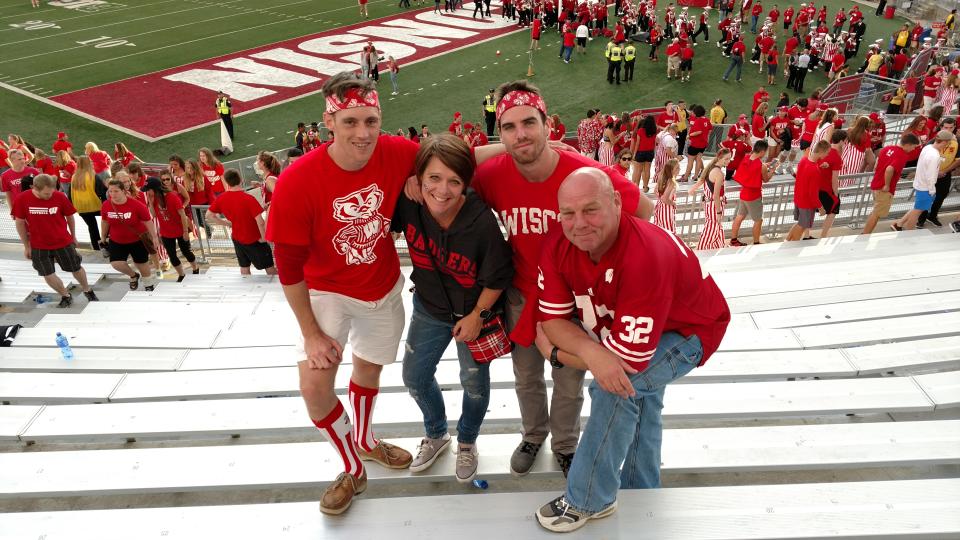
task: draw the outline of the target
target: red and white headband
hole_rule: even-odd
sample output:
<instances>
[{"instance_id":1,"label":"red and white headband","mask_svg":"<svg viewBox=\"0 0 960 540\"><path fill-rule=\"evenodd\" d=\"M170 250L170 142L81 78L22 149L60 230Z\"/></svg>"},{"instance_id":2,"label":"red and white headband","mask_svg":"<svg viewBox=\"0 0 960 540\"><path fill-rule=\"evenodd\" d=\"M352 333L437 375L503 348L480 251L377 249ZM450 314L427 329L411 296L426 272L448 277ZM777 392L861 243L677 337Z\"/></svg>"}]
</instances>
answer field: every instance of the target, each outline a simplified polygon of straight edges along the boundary
<instances>
[{"instance_id":1,"label":"red and white headband","mask_svg":"<svg viewBox=\"0 0 960 540\"><path fill-rule=\"evenodd\" d=\"M519 90L514 90L505 95L500 101L497 106L496 115L498 121L505 112L513 107L522 106L530 106L536 108L545 116L547 115L545 102L540 95L531 92Z\"/></svg>"},{"instance_id":2,"label":"red and white headband","mask_svg":"<svg viewBox=\"0 0 960 540\"><path fill-rule=\"evenodd\" d=\"M370 91L363 95L360 88L352 88L344 94L343 100L338 99L336 95L326 96L326 112L332 114L345 109L360 107L374 107L380 109L378 94L375 90Z\"/></svg>"}]
</instances>

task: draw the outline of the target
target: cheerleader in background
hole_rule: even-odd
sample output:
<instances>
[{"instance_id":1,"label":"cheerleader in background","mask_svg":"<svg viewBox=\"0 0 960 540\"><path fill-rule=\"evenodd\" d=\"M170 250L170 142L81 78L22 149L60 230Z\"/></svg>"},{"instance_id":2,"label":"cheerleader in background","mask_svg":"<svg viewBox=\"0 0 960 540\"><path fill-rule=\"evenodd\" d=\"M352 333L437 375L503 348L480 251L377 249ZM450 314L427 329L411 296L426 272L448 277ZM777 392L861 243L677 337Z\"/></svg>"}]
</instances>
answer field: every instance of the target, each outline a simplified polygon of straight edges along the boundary
<instances>
[{"instance_id":1,"label":"cheerleader in background","mask_svg":"<svg viewBox=\"0 0 960 540\"><path fill-rule=\"evenodd\" d=\"M675 233L676 217L676 201L675 201L677 185L675 178L679 170L679 161L675 158L667 161L662 169L658 172L657 179L657 194L658 198L656 203L654 215L654 224L668 232Z\"/></svg>"},{"instance_id":2,"label":"cheerleader in background","mask_svg":"<svg viewBox=\"0 0 960 540\"><path fill-rule=\"evenodd\" d=\"M699 186L703 184L703 198L705 222L697 247L698 250L715 249L726 247L722 223L723 214L726 203L724 184L725 174L723 169L731 162L732 152L726 148L721 148L714 159L707 165L697 182L689 189L690 196L694 196Z\"/></svg>"},{"instance_id":3,"label":"cheerleader in background","mask_svg":"<svg viewBox=\"0 0 960 540\"><path fill-rule=\"evenodd\" d=\"M861 116L856 118L852 127L847 131L848 139L841 156L843 162L840 172L840 176L864 172L868 163L874 162L873 153L871 146L871 139L869 130L871 122L867 116ZM841 188L853 185L857 181L853 179L841 179L839 184Z\"/></svg>"},{"instance_id":4,"label":"cheerleader in background","mask_svg":"<svg viewBox=\"0 0 960 540\"><path fill-rule=\"evenodd\" d=\"M960 75L960 70L954 69L946 78L940 89L938 104L944 107L944 114L950 114L956 105L958 93L958 86L960 86L960 81L957 76Z\"/></svg>"},{"instance_id":5,"label":"cheerleader in background","mask_svg":"<svg viewBox=\"0 0 960 540\"><path fill-rule=\"evenodd\" d=\"M615 137L612 126L612 121L604 128L598 152L598 160L601 165L610 167L615 164L616 155L614 149L614 141Z\"/></svg>"}]
</instances>

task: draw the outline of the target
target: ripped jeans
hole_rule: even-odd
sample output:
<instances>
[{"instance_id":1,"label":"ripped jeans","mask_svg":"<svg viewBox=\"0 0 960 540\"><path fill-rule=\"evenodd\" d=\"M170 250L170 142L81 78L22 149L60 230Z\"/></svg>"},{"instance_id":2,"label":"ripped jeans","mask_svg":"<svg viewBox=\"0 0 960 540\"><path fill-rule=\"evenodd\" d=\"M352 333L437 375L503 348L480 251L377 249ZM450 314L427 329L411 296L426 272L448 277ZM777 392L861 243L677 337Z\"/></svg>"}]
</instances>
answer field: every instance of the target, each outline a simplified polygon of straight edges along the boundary
<instances>
[{"instance_id":1,"label":"ripped jeans","mask_svg":"<svg viewBox=\"0 0 960 540\"><path fill-rule=\"evenodd\" d=\"M430 438L441 438L448 428L444 400L435 376L438 365L445 350L452 339L453 323L438 320L426 311L414 294L413 310L407 336L402 364L402 375L405 386L423 413L426 436ZM489 403L490 393L489 364L477 364L464 343L457 343L460 379L463 389L461 413L457 426L457 441L468 445L475 443ZM451 365L449 360L444 365Z\"/></svg>"}]
</instances>

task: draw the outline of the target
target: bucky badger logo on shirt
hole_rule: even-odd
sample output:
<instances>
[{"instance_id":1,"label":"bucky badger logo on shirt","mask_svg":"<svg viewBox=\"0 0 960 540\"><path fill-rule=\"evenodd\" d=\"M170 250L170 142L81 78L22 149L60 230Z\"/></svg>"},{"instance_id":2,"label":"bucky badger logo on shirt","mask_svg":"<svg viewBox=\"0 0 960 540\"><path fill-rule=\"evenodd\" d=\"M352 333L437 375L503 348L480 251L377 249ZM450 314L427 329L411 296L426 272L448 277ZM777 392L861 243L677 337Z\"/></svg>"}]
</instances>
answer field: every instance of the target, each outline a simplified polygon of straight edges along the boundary
<instances>
[{"instance_id":1,"label":"bucky badger logo on shirt","mask_svg":"<svg viewBox=\"0 0 960 540\"><path fill-rule=\"evenodd\" d=\"M367 187L333 201L334 218L348 224L341 228L332 240L335 250L345 256L347 265L374 263L377 258L374 252L375 245L380 239L389 236L390 220L384 218L379 211L384 199L384 193L374 183Z\"/></svg>"}]
</instances>

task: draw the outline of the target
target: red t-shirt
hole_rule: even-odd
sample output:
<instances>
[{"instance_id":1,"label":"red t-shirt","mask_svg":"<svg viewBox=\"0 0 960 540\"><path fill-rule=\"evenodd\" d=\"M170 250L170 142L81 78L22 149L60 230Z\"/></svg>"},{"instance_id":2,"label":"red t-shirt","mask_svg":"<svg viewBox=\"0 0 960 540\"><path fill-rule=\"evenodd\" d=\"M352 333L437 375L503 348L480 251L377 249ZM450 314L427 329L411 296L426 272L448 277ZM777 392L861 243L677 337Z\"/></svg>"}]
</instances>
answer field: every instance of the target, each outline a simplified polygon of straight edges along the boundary
<instances>
[{"instance_id":1,"label":"red t-shirt","mask_svg":"<svg viewBox=\"0 0 960 540\"><path fill-rule=\"evenodd\" d=\"M666 111L657 116L656 121L657 126L662 130L666 128L673 123L675 123L678 119L676 111L672 113L667 113Z\"/></svg>"},{"instance_id":2,"label":"red t-shirt","mask_svg":"<svg viewBox=\"0 0 960 540\"><path fill-rule=\"evenodd\" d=\"M565 32L563 36L563 41L564 47L573 47L575 43L575 34L572 32Z\"/></svg>"},{"instance_id":3,"label":"red t-shirt","mask_svg":"<svg viewBox=\"0 0 960 540\"><path fill-rule=\"evenodd\" d=\"M743 160L737 168L733 176L734 180L741 184L740 200L745 201L751 201L759 199L762 195L762 158L752 158L748 155Z\"/></svg>"},{"instance_id":4,"label":"red t-shirt","mask_svg":"<svg viewBox=\"0 0 960 540\"><path fill-rule=\"evenodd\" d=\"M768 13L768 17L772 20L771 21L775 23L778 21L780 13L777 9L773 9Z\"/></svg>"},{"instance_id":5,"label":"red t-shirt","mask_svg":"<svg viewBox=\"0 0 960 540\"><path fill-rule=\"evenodd\" d=\"M836 149L831 148L828 153L818 164L820 168L820 173L819 190L832 194L835 199L836 195L833 193L832 178L832 173L835 171L839 172L842 168L843 162L840 154Z\"/></svg>"},{"instance_id":6,"label":"red t-shirt","mask_svg":"<svg viewBox=\"0 0 960 540\"><path fill-rule=\"evenodd\" d=\"M837 52L832 59L832 66L831 70L834 72L839 72L843 66L846 62L846 58L843 53Z\"/></svg>"},{"instance_id":7,"label":"red t-shirt","mask_svg":"<svg viewBox=\"0 0 960 540\"><path fill-rule=\"evenodd\" d=\"M40 170L44 174L52 175L57 176L57 169L50 158L43 158L35 161L35 167Z\"/></svg>"},{"instance_id":8,"label":"red t-shirt","mask_svg":"<svg viewBox=\"0 0 960 540\"><path fill-rule=\"evenodd\" d=\"M812 142L814 136L818 127L820 119L818 118L814 118L812 114L803 120L803 132L801 137L801 141Z\"/></svg>"},{"instance_id":9,"label":"red t-shirt","mask_svg":"<svg viewBox=\"0 0 960 540\"><path fill-rule=\"evenodd\" d=\"M797 166L794 199L795 207L802 209L816 209L820 207L819 196L818 197L820 172L819 163L814 162L807 157L803 157Z\"/></svg>"},{"instance_id":10,"label":"red t-shirt","mask_svg":"<svg viewBox=\"0 0 960 540\"><path fill-rule=\"evenodd\" d=\"M909 57L905 54L901 52L895 55L893 59L893 67L895 71L900 72L904 70L906 66L909 61Z\"/></svg>"},{"instance_id":11,"label":"red t-shirt","mask_svg":"<svg viewBox=\"0 0 960 540\"><path fill-rule=\"evenodd\" d=\"M763 8L761 4L757 4L752 7L751 12L752 16L759 16L762 12Z\"/></svg>"},{"instance_id":12,"label":"red t-shirt","mask_svg":"<svg viewBox=\"0 0 960 540\"><path fill-rule=\"evenodd\" d=\"M182 201L176 192L171 191L164 194L166 208L161 208L157 197L154 197L153 206L154 212L159 222L159 233L162 238L178 238L183 236L183 227L179 212L183 207Z\"/></svg>"},{"instance_id":13,"label":"red t-shirt","mask_svg":"<svg viewBox=\"0 0 960 540\"><path fill-rule=\"evenodd\" d=\"M675 56L681 54L681 49L679 43L675 43L670 45L666 48L666 52L667 56Z\"/></svg>"},{"instance_id":14,"label":"red t-shirt","mask_svg":"<svg viewBox=\"0 0 960 540\"><path fill-rule=\"evenodd\" d=\"M681 50L681 60L690 60L694 58L694 49L688 46Z\"/></svg>"},{"instance_id":15,"label":"red t-shirt","mask_svg":"<svg viewBox=\"0 0 960 540\"><path fill-rule=\"evenodd\" d=\"M114 153L114 159L120 161L124 167L128 166L136 157L134 153L129 151L122 155L117 152Z\"/></svg>"},{"instance_id":16,"label":"red t-shirt","mask_svg":"<svg viewBox=\"0 0 960 540\"><path fill-rule=\"evenodd\" d=\"M21 178L28 176L35 176L41 173L37 168L27 166L19 172L9 169L0 174L0 188L4 192L10 192L14 202L21 191Z\"/></svg>"},{"instance_id":17,"label":"red t-shirt","mask_svg":"<svg viewBox=\"0 0 960 540\"><path fill-rule=\"evenodd\" d=\"M62 166L56 167L59 178L59 182L63 184L67 183L68 184L72 182L72 177L76 171L77 167L76 162L71 161Z\"/></svg>"},{"instance_id":18,"label":"red t-shirt","mask_svg":"<svg viewBox=\"0 0 960 540\"><path fill-rule=\"evenodd\" d=\"M769 98L769 93L764 91L765 92L759 92L759 91L754 94L753 99L752 111L755 111L761 102Z\"/></svg>"},{"instance_id":19,"label":"red t-shirt","mask_svg":"<svg viewBox=\"0 0 960 540\"><path fill-rule=\"evenodd\" d=\"M213 213L224 215L232 224L231 238L239 243L250 244L258 242L261 237L260 231L256 219L264 210L255 197L242 191L227 191L216 198L208 209ZM291 222L284 220L281 225L288 226Z\"/></svg>"},{"instance_id":20,"label":"red t-shirt","mask_svg":"<svg viewBox=\"0 0 960 540\"><path fill-rule=\"evenodd\" d=\"M32 189L18 195L14 202L12 214L15 218L25 219L28 228L31 248L50 250L54 250L63 248L73 243L73 238L69 231L65 217L75 214L76 210L63 192L54 191L50 199L44 200L37 197Z\"/></svg>"},{"instance_id":21,"label":"red t-shirt","mask_svg":"<svg viewBox=\"0 0 960 540\"><path fill-rule=\"evenodd\" d=\"M637 152L654 152L656 140L656 133L652 136L647 136L646 131L642 128L638 128L636 132L637 142L638 140L637 148Z\"/></svg>"},{"instance_id":22,"label":"red t-shirt","mask_svg":"<svg viewBox=\"0 0 960 540\"><path fill-rule=\"evenodd\" d=\"M729 139L722 141L721 146L732 151L732 157L730 162L727 167L728 170L736 170L744 158L751 153L751 146L743 141Z\"/></svg>"},{"instance_id":23,"label":"red t-shirt","mask_svg":"<svg viewBox=\"0 0 960 540\"><path fill-rule=\"evenodd\" d=\"M216 198L216 196L214 192L210 181L203 177L203 190L188 191L190 205L196 205L198 206L211 204Z\"/></svg>"},{"instance_id":24,"label":"red t-shirt","mask_svg":"<svg viewBox=\"0 0 960 540\"><path fill-rule=\"evenodd\" d=\"M937 92L942 83L942 79L937 76L934 75L925 77L924 82L924 86L923 95L926 97L936 97Z\"/></svg>"},{"instance_id":25,"label":"red t-shirt","mask_svg":"<svg viewBox=\"0 0 960 540\"><path fill-rule=\"evenodd\" d=\"M793 36L786 41L785 45L784 54L790 55L794 52L799 45L799 40L797 37Z\"/></svg>"},{"instance_id":26,"label":"red t-shirt","mask_svg":"<svg viewBox=\"0 0 960 540\"><path fill-rule=\"evenodd\" d=\"M130 244L139 241L139 234L145 232L146 228L143 222L152 220L150 214L144 203L128 196L127 200L124 204L118 205L109 199L102 204L101 211L101 219L109 222L109 239L117 243Z\"/></svg>"},{"instance_id":27,"label":"red t-shirt","mask_svg":"<svg viewBox=\"0 0 960 540\"><path fill-rule=\"evenodd\" d=\"M752 120L751 125L752 135L757 138L762 138L766 136L765 129L766 124L766 120L762 115L758 114L754 114Z\"/></svg>"},{"instance_id":28,"label":"red t-shirt","mask_svg":"<svg viewBox=\"0 0 960 540\"><path fill-rule=\"evenodd\" d=\"M98 151L89 155L96 175L109 170L110 166L110 156L104 151Z\"/></svg>"},{"instance_id":29,"label":"red t-shirt","mask_svg":"<svg viewBox=\"0 0 960 540\"><path fill-rule=\"evenodd\" d=\"M327 144L299 159L282 173L274 191L267 227L267 239L277 243L309 248L309 258L304 268L304 277L309 288L337 293L361 300L371 301L383 298L395 285L400 274L399 259L389 232L391 218L407 178L414 173L414 162L419 146L403 137L383 135L379 138L372 156L365 167L357 171L344 171L330 158Z\"/></svg>"},{"instance_id":30,"label":"red t-shirt","mask_svg":"<svg viewBox=\"0 0 960 540\"><path fill-rule=\"evenodd\" d=\"M897 184L908 159L908 154L898 145L891 145L880 150L877 154L877 161L872 182L870 186L872 190L878 190L882 189L885 179L885 172L888 167L894 168L889 190L891 194L895 194Z\"/></svg>"},{"instance_id":31,"label":"red t-shirt","mask_svg":"<svg viewBox=\"0 0 960 540\"><path fill-rule=\"evenodd\" d=\"M639 371L644 370L655 353L662 333L674 331L685 337L697 334L703 347L702 365L718 349L730 319L730 312L724 297L711 276L702 270L697 256L673 234L632 216L621 215L617 239L597 264L593 263L586 252L579 249L566 239L559 227L546 240L539 264L539 320L568 319L576 315L581 325L594 340ZM644 275L641 285L635 278Z\"/></svg>"},{"instance_id":32,"label":"red t-shirt","mask_svg":"<svg viewBox=\"0 0 960 540\"><path fill-rule=\"evenodd\" d=\"M62 139L58 139L53 143L52 148L53 152L56 153L60 151L66 151L69 153L72 149L72 144L67 141Z\"/></svg>"},{"instance_id":33,"label":"red t-shirt","mask_svg":"<svg viewBox=\"0 0 960 540\"><path fill-rule=\"evenodd\" d=\"M551 227L559 228L557 220L559 211L557 195L560 184L573 171L583 166L598 167L597 162L575 153L561 151L557 165L550 177L543 182L530 182L519 173L511 156L503 154L493 158L478 166L471 186L480 196L500 217L508 233L508 241L513 249L515 273L512 284L525 293L534 293L537 280L537 263L545 236ZM614 187L621 195L623 213L635 214L641 194L635 184L606 168Z\"/></svg>"},{"instance_id":34,"label":"red t-shirt","mask_svg":"<svg viewBox=\"0 0 960 540\"><path fill-rule=\"evenodd\" d=\"M792 122L789 117L782 117L776 116L771 119L770 124L769 130L772 136L779 138L783 131L790 128Z\"/></svg>"},{"instance_id":35,"label":"red t-shirt","mask_svg":"<svg viewBox=\"0 0 960 540\"><path fill-rule=\"evenodd\" d=\"M200 166L203 174L210 183L214 194L219 194L224 192L225 188L222 181L222 177L224 173L224 168L222 164L218 163L213 167L201 163Z\"/></svg>"},{"instance_id":36,"label":"red t-shirt","mask_svg":"<svg viewBox=\"0 0 960 540\"><path fill-rule=\"evenodd\" d=\"M692 147L701 148L705 148L708 144L709 136L712 129L712 125L707 117L697 117L691 119L689 128L690 138L689 140ZM697 136L692 134L696 132L700 132Z\"/></svg>"},{"instance_id":37,"label":"red t-shirt","mask_svg":"<svg viewBox=\"0 0 960 540\"><path fill-rule=\"evenodd\" d=\"M745 46L742 41L738 41L732 46L731 51L731 55L736 57L737 56L742 56L745 51ZM755 110L756 105L754 105Z\"/></svg>"},{"instance_id":38,"label":"red t-shirt","mask_svg":"<svg viewBox=\"0 0 960 540\"><path fill-rule=\"evenodd\" d=\"M766 53L775 45L776 41L773 37L766 36L759 39L758 41L760 45L762 53Z\"/></svg>"}]
</instances>

